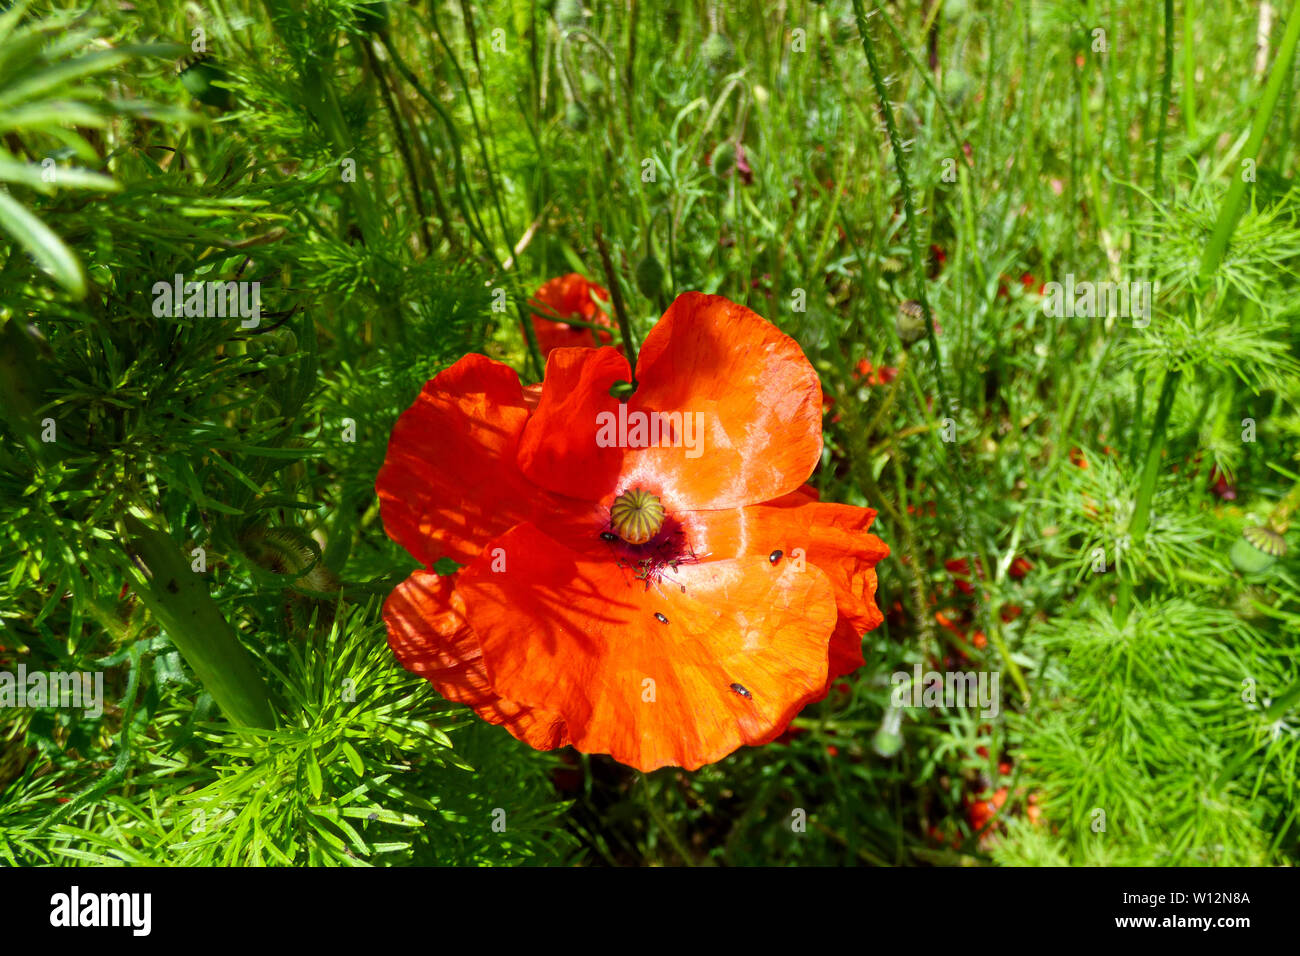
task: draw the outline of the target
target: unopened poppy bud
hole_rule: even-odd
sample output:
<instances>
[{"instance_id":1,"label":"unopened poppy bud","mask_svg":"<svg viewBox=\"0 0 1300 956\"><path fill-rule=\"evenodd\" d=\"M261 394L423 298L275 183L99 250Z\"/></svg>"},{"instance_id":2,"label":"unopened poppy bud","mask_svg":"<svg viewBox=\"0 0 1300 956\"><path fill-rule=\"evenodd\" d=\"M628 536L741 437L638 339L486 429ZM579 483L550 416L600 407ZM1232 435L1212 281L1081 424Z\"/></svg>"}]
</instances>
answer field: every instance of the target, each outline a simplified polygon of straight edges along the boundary
<instances>
[{"instance_id":1,"label":"unopened poppy bud","mask_svg":"<svg viewBox=\"0 0 1300 956\"><path fill-rule=\"evenodd\" d=\"M581 0L557 0L553 11L556 22L565 29L570 29L581 27L586 19Z\"/></svg>"},{"instance_id":2,"label":"unopened poppy bud","mask_svg":"<svg viewBox=\"0 0 1300 956\"><path fill-rule=\"evenodd\" d=\"M716 70L722 70L729 66L734 58L734 48L730 40L721 33L713 32L705 41L701 49L701 55L707 66Z\"/></svg>"},{"instance_id":3,"label":"unopened poppy bud","mask_svg":"<svg viewBox=\"0 0 1300 956\"><path fill-rule=\"evenodd\" d=\"M615 533L627 543L635 545L643 544L655 536L663 525L665 511L659 498L645 489L633 488L616 498L611 509L611 524Z\"/></svg>"},{"instance_id":4,"label":"unopened poppy bud","mask_svg":"<svg viewBox=\"0 0 1300 956\"><path fill-rule=\"evenodd\" d=\"M664 268L657 258L652 255L646 255L637 265L635 274L638 289L648 299L656 299L663 287L665 276Z\"/></svg>"},{"instance_id":5,"label":"unopened poppy bud","mask_svg":"<svg viewBox=\"0 0 1300 956\"><path fill-rule=\"evenodd\" d=\"M719 178L724 178L732 173L736 166L737 154L734 145L728 142L724 142L715 149L712 155L711 163L714 174Z\"/></svg>"},{"instance_id":6,"label":"unopened poppy bud","mask_svg":"<svg viewBox=\"0 0 1300 956\"><path fill-rule=\"evenodd\" d=\"M575 100L567 105L565 116L565 122L568 127L576 132L584 132L589 126L589 112L581 102Z\"/></svg>"},{"instance_id":7,"label":"unopened poppy bud","mask_svg":"<svg viewBox=\"0 0 1300 956\"><path fill-rule=\"evenodd\" d=\"M1286 553L1286 544L1281 535L1267 527L1247 527L1234 543L1230 553L1230 559L1235 567L1244 574L1257 574L1267 569Z\"/></svg>"},{"instance_id":8,"label":"unopened poppy bud","mask_svg":"<svg viewBox=\"0 0 1300 956\"><path fill-rule=\"evenodd\" d=\"M215 64L209 54L204 54L182 63L179 72L179 77L184 87L195 99L204 104L224 111L232 109L234 105L234 94L227 88L214 85L215 82L227 82L230 76L220 67Z\"/></svg>"},{"instance_id":9,"label":"unopened poppy bud","mask_svg":"<svg viewBox=\"0 0 1300 956\"><path fill-rule=\"evenodd\" d=\"M903 741L901 728L902 712L900 708L891 706L885 710L882 722L873 736L872 747L876 754L885 758L893 757L900 751Z\"/></svg>"}]
</instances>

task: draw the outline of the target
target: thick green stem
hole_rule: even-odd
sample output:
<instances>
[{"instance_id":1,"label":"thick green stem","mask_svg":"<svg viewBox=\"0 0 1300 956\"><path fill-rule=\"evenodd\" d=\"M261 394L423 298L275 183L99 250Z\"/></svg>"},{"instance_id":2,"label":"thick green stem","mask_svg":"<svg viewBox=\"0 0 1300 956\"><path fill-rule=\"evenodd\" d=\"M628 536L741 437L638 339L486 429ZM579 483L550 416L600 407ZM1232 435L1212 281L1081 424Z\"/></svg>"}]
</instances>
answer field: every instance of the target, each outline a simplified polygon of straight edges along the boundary
<instances>
[{"instance_id":1,"label":"thick green stem","mask_svg":"<svg viewBox=\"0 0 1300 956\"><path fill-rule=\"evenodd\" d=\"M268 690L251 657L209 593L202 577L194 572L170 536L145 524L132 514L125 515L126 549L148 572L137 576L135 591L186 660L206 690L230 720L250 727L273 728L275 710Z\"/></svg>"},{"instance_id":2,"label":"thick green stem","mask_svg":"<svg viewBox=\"0 0 1300 956\"><path fill-rule=\"evenodd\" d=\"M1165 373L1152 426L1151 436L1141 477L1134 511L1129 527L1132 544L1139 545L1147 530L1150 518L1150 504L1153 497L1160 462L1164 449L1164 437L1181 373L1172 369Z\"/></svg>"},{"instance_id":3,"label":"thick green stem","mask_svg":"<svg viewBox=\"0 0 1300 956\"><path fill-rule=\"evenodd\" d=\"M1181 373L1171 368L1165 374L1153 422L1146 458L1141 476L1133 514L1129 526L1130 546L1137 547L1144 537L1149 526L1151 502L1153 498L1159 470L1159 465L1165 449L1165 433ZM1122 626L1131 611L1133 586L1131 581L1126 580L1121 585L1114 613L1115 622Z\"/></svg>"}]
</instances>

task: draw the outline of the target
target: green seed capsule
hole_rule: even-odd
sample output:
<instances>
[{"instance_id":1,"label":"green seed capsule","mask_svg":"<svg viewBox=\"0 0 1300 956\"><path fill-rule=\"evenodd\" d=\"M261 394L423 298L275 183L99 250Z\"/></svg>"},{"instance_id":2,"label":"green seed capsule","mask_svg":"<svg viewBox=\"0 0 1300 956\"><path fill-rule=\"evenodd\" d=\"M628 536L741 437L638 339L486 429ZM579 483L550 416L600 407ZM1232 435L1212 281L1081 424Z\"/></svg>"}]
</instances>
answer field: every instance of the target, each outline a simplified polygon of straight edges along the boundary
<instances>
[{"instance_id":1,"label":"green seed capsule","mask_svg":"<svg viewBox=\"0 0 1300 956\"><path fill-rule=\"evenodd\" d=\"M1286 544L1281 535L1266 527L1247 527L1234 543L1229 556L1234 566L1243 574L1257 574L1264 571L1286 553Z\"/></svg>"},{"instance_id":2,"label":"green seed capsule","mask_svg":"<svg viewBox=\"0 0 1300 956\"><path fill-rule=\"evenodd\" d=\"M701 57L710 69L721 71L727 69L734 60L735 53L733 45L729 39L720 33L713 32L705 41L701 48Z\"/></svg>"},{"instance_id":3,"label":"green seed capsule","mask_svg":"<svg viewBox=\"0 0 1300 956\"><path fill-rule=\"evenodd\" d=\"M925 336L925 327L923 311L920 303L914 300L908 300L900 304L896 321L896 328L901 341L905 345L911 345Z\"/></svg>"},{"instance_id":4,"label":"green seed capsule","mask_svg":"<svg viewBox=\"0 0 1300 956\"><path fill-rule=\"evenodd\" d=\"M643 544L655 536L663 525L665 512L659 498L645 489L635 488L616 498L611 508L611 524L615 533L625 541L635 545Z\"/></svg>"}]
</instances>

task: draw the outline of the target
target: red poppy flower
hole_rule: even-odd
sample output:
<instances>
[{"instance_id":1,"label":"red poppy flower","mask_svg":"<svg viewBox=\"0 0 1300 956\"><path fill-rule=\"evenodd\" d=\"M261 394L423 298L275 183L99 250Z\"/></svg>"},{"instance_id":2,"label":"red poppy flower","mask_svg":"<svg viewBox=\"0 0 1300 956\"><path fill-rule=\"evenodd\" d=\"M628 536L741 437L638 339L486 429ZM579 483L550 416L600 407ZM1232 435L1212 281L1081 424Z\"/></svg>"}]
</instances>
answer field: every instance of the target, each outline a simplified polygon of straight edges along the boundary
<instances>
[{"instance_id":1,"label":"red poppy flower","mask_svg":"<svg viewBox=\"0 0 1300 956\"><path fill-rule=\"evenodd\" d=\"M858 361L852 374L855 379L864 382L870 386L884 385L892 382L898 376L898 369L894 367L882 366L878 369L874 369L872 363L865 358Z\"/></svg>"},{"instance_id":2,"label":"red poppy flower","mask_svg":"<svg viewBox=\"0 0 1300 956\"><path fill-rule=\"evenodd\" d=\"M966 798L968 817L972 830L979 832L988 826L993 820L1006 802L1009 794L1007 788L1001 787L989 797L972 800L969 796Z\"/></svg>"},{"instance_id":3,"label":"red poppy flower","mask_svg":"<svg viewBox=\"0 0 1300 956\"><path fill-rule=\"evenodd\" d=\"M1218 466L1213 466L1210 475L1211 487L1214 493L1222 499L1231 501L1236 499L1237 495L1235 485L1229 483L1225 475L1219 471Z\"/></svg>"},{"instance_id":4,"label":"red poppy flower","mask_svg":"<svg viewBox=\"0 0 1300 956\"><path fill-rule=\"evenodd\" d=\"M971 583L971 565L969 560L965 558L954 558L945 562L945 567L953 577L955 586L965 595L970 595L974 593L974 589ZM982 561L976 560L976 570L980 579L985 577Z\"/></svg>"},{"instance_id":5,"label":"red poppy flower","mask_svg":"<svg viewBox=\"0 0 1300 956\"><path fill-rule=\"evenodd\" d=\"M1046 282L1039 282L1029 271L1022 274L1020 281L1027 292L1032 292L1040 296L1044 294Z\"/></svg>"},{"instance_id":6,"label":"red poppy flower","mask_svg":"<svg viewBox=\"0 0 1300 956\"><path fill-rule=\"evenodd\" d=\"M537 290L532 301L544 314L533 313L531 319L544 359L553 349L565 347L594 347L612 343L612 333L599 332L580 326L571 325L549 316L575 319L611 328L612 324L608 316L593 299L593 295L602 301L609 301L609 292L576 272L547 281Z\"/></svg>"},{"instance_id":7,"label":"red poppy flower","mask_svg":"<svg viewBox=\"0 0 1300 956\"><path fill-rule=\"evenodd\" d=\"M836 424L840 423L842 417L840 413L836 411L832 414L834 410L836 403L834 398L828 395L823 395L822 402L822 413L823 417L830 416L829 420L831 424Z\"/></svg>"},{"instance_id":8,"label":"red poppy flower","mask_svg":"<svg viewBox=\"0 0 1300 956\"><path fill-rule=\"evenodd\" d=\"M1031 825L1037 826L1040 823L1042 811L1040 806L1038 806L1038 798L1036 793L1032 792L1028 794L1025 814Z\"/></svg>"},{"instance_id":9,"label":"red poppy flower","mask_svg":"<svg viewBox=\"0 0 1300 956\"><path fill-rule=\"evenodd\" d=\"M561 348L551 353L541 388L528 395L512 369L479 355L468 355L430 382L395 425L377 487L385 529L422 564L389 598L383 610L391 645L404 667L429 679L441 693L541 750L569 744L648 771L669 764L694 769L744 746L771 742L806 704L825 695L831 683L862 664L861 634L880 624L874 567L889 551L868 529L876 513L869 509L821 502L805 481L821 457L821 389L815 372L794 341L748 309L719 297L688 293L678 298L646 338L636 368L637 389L622 408L609 387L633 376L626 359L614 349ZM634 422L638 413L664 421L658 445L636 440L631 425L621 446L600 440L603 415ZM449 577L428 570L444 556L466 566Z\"/></svg>"},{"instance_id":10,"label":"red poppy flower","mask_svg":"<svg viewBox=\"0 0 1300 956\"><path fill-rule=\"evenodd\" d=\"M930 249L930 256L928 274L930 278L935 278L941 273L946 263L947 258L945 250L937 244L931 244Z\"/></svg>"}]
</instances>

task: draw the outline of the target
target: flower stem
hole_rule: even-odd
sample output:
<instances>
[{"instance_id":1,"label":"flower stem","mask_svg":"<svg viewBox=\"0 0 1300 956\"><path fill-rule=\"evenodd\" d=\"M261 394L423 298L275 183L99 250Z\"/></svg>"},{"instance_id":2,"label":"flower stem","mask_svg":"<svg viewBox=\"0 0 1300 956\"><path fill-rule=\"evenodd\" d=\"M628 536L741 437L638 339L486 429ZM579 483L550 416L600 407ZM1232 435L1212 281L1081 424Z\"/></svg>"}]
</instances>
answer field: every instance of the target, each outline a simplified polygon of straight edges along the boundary
<instances>
[{"instance_id":1,"label":"flower stem","mask_svg":"<svg viewBox=\"0 0 1300 956\"><path fill-rule=\"evenodd\" d=\"M1253 121L1251 134L1243 151L1243 161L1257 161L1283 86L1290 73L1300 35L1300 2L1294 2L1287 23L1287 29L1270 72ZM1247 177L1239 173L1233 179L1222 206L1209 242L1203 253L1198 274L1198 292L1202 293L1220 264L1238 220L1248 185Z\"/></svg>"},{"instance_id":2,"label":"flower stem","mask_svg":"<svg viewBox=\"0 0 1300 956\"><path fill-rule=\"evenodd\" d=\"M208 692L229 719L249 727L272 728L275 722L271 696L253 661L202 582L168 534L150 527L130 512L124 518L126 549L146 573L136 573L135 589L142 602L161 625Z\"/></svg>"},{"instance_id":3,"label":"flower stem","mask_svg":"<svg viewBox=\"0 0 1300 956\"><path fill-rule=\"evenodd\" d=\"M1160 100L1160 106L1155 147L1154 172L1154 194L1157 200L1162 200L1163 168L1163 161L1169 103L1172 88L1173 36L1174 21L1173 0L1164 0L1164 64Z\"/></svg>"},{"instance_id":4,"label":"flower stem","mask_svg":"<svg viewBox=\"0 0 1300 956\"><path fill-rule=\"evenodd\" d=\"M594 237L597 245L624 346L627 359L632 370L633 379L632 384L636 385L637 348L632 333L619 282L614 270L607 245L601 229L598 224L594 230Z\"/></svg>"},{"instance_id":5,"label":"flower stem","mask_svg":"<svg viewBox=\"0 0 1300 956\"><path fill-rule=\"evenodd\" d=\"M946 384L943 377L941 359L933 327L933 315L925 289L925 273L922 264L910 178L904 158L904 149L870 34L867 28L867 17L862 0L853 0L857 26L887 131L902 196L910 256L912 262L916 297L922 309L926 335L934 362L934 371L941 408L948 408Z\"/></svg>"}]
</instances>

